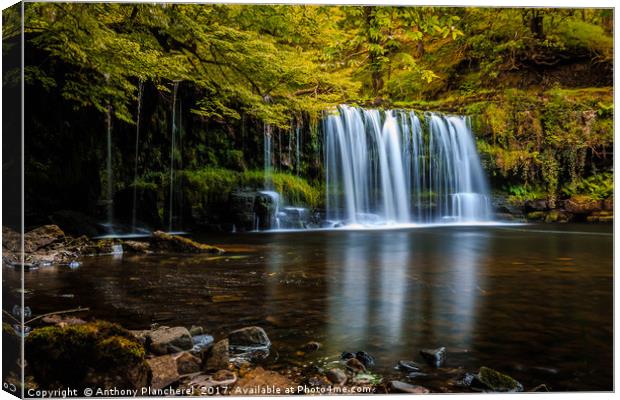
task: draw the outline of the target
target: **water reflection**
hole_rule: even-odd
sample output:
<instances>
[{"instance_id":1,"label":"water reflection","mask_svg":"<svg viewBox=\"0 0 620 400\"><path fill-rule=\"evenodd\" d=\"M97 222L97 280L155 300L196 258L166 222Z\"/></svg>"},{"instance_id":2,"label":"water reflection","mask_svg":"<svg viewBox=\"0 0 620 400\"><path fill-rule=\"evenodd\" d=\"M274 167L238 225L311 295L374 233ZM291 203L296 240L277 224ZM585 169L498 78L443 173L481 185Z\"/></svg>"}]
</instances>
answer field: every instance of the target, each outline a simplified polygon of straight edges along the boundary
<instances>
[{"instance_id":1,"label":"water reflection","mask_svg":"<svg viewBox=\"0 0 620 400\"><path fill-rule=\"evenodd\" d=\"M404 349L416 349L422 346L447 345L460 348L470 348L476 315L478 295L485 281L479 272L481 259L486 255L488 234L472 232L449 232L436 241L417 242L409 233L404 231L386 233L370 237L365 233L350 233L343 242L330 242L327 247L328 305L328 322L327 332L335 351L347 348L386 350L378 343Z\"/></svg>"},{"instance_id":2,"label":"water reflection","mask_svg":"<svg viewBox=\"0 0 620 400\"><path fill-rule=\"evenodd\" d=\"M499 228L469 227L381 231L323 232L233 236L228 244L249 249L244 256L167 255L84 258L79 269L62 266L44 268L26 273L26 302L36 315L79 306L90 307L92 317L116 321L132 329L144 329L154 322L169 325L203 325L218 339L234 329L251 325L264 325L282 361L305 362L296 354L303 344L315 340L323 343L320 351L307 357L337 356L342 351L366 350L377 358L376 372L391 374L398 359L419 359L419 348L445 346L449 349L448 366L476 371L482 364L506 372L531 387L544 382L559 390L571 388L601 390L612 386L612 300L613 292L612 235L598 226L579 226L580 232L589 228L593 234L567 234L541 231L539 226L531 231ZM19 273L6 269L2 278L19 283ZM538 366L558 373L552 376L536 376Z\"/></svg>"}]
</instances>

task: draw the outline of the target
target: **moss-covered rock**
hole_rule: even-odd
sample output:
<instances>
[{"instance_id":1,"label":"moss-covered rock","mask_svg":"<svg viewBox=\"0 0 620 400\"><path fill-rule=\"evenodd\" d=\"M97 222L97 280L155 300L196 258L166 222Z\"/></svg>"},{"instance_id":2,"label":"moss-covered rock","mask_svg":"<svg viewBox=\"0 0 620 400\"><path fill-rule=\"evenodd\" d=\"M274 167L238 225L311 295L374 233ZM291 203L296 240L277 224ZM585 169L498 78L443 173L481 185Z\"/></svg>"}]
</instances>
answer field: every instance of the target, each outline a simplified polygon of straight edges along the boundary
<instances>
[{"instance_id":1,"label":"moss-covered rock","mask_svg":"<svg viewBox=\"0 0 620 400\"><path fill-rule=\"evenodd\" d=\"M190 239L176 235L172 235L161 231L157 231L153 233L152 243L154 250L187 253L212 253L219 254L224 253L224 250L220 248L196 242Z\"/></svg>"},{"instance_id":2,"label":"moss-covered rock","mask_svg":"<svg viewBox=\"0 0 620 400\"><path fill-rule=\"evenodd\" d=\"M490 368L482 366L476 376L476 381L486 389L495 392L520 392L524 390L522 384L517 381L513 378Z\"/></svg>"},{"instance_id":3,"label":"moss-covered rock","mask_svg":"<svg viewBox=\"0 0 620 400\"><path fill-rule=\"evenodd\" d=\"M570 221L572 216L570 214L560 210L555 209L548 212L545 217L545 222L550 223L565 223Z\"/></svg>"},{"instance_id":4,"label":"moss-covered rock","mask_svg":"<svg viewBox=\"0 0 620 400\"><path fill-rule=\"evenodd\" d=\"M600 211L602 208L602 202L599 200L587 195L575 195L570 198L564 202L564 208L568 211L574 214L589 214L596 211Z\"/></svg>"},{"instance_id":5,"label":"moss-covered rock","mask_svg":"<svg viewBox=\"0 0 620 400\"><path fill-rule=\"evenodd\" d=\"M544 220L546 215L545 212L541 211L534 211L526 214L526 216L528 220L533 221L540 221Z\"/></svg>"},{"instance_id":6,"label":"moss-covered rock","mask_svg":"<svg viewBox=\"0 0 620 400\"><path fill-rule=\"evenodd\" d=\"M118 325L102 321L98 321L85 324L62 326L49 326L33 330L25 339L25 352L29 370L42 387L86 387L94 384L107 387L132 388L142 387L147 383L148 373L144 359L144 348L128 331Z\"/></svg>"}]
</instances>

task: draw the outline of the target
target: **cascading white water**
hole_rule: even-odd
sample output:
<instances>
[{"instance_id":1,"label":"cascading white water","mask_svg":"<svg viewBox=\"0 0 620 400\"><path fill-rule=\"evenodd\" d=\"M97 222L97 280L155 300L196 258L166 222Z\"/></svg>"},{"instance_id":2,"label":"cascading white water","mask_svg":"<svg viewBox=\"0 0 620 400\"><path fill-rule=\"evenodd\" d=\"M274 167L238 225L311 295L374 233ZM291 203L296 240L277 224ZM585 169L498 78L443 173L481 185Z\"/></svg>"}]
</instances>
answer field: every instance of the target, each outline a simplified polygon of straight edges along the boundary
<instances>
[{"instance_id":1,"label":"cascading white water","mask_svg":"<svg viewBox=\"0 0 620 400\"><path fill-rule=\"evenodd\" d=\"M139 142L140 124L141 112L141 108L143 88L143 83L141 79L138 88L138 100L137 104L136 127L135 154L134 157L134 169L133 192L133 197L132 220L132 232L136 233L137 211L137 188L138 166Z\"/></svg>"},{"instance_id":2,"label":"cascading white water","mask_svg":"<svg viewBox=\"0 0 620 400\"><path fill-rule=\"evenodd\" d=\"M179 82L174 80L173 93L172 111L171 130L171 142L170 165L169 195L169 223L168 230L171 232L173 229L173 206L174 184L174 170L175 148L176 124L176 101Z\"/></svg>"},{"instance_id":3,"label":"cascading white water","mask_svg":"<svg viewBox=\"0 0 620 400\"><path fill-rule=\"evenodd\" d=\"M264 159L264 188L269 190L272 186L272 156L273 158L272 149L272 130L271 125L265 123L263 130L263 135L264 143L263 141Z\"/></svg>"},{"instance_id":4,"label":"cascading white water","mask_svg":"<svg viewBox=\"0 0 620 400\"><path fill-rule=\"evenodd\" d=\"M328 115L324 121L324 139L327 219L347 224L386 224L420 222L471 222L488 221L491 215L488 188L467 118L429 113L425 115L426 129L414 112L390 110L363 109L342 105L336 114Z\"/></svg>"},{"instance_id":5,"label":"cascading white water","mask_svg":"<svg viewBox=\"0 0 620 400\"><path fill-rule=\"evenodd\" d=\"M300 139L301 128L299 122L297 122L295 130L295 147L296 145L295 154L296 154L295 159L295 164L296 172L297 176L300 176L301 161L300 154L300 150L301 146Z\"/></svg>"},{"instance_id":6,"label":"cascading white water","mask_svg":"<svg viewBox=\"0 0 620 400\"><path fill-rule=\"evenodd\" d=\"M106 209L107 215L107 226L110 233L113 233L114 205L113 201L114 195L113 191L114 189L113 181L112 160L112 114L111 106L108 105L106 112L106 121L107 143L107 157L106 161L107 185L107 205Z\"/></svg>"}]
</instances>

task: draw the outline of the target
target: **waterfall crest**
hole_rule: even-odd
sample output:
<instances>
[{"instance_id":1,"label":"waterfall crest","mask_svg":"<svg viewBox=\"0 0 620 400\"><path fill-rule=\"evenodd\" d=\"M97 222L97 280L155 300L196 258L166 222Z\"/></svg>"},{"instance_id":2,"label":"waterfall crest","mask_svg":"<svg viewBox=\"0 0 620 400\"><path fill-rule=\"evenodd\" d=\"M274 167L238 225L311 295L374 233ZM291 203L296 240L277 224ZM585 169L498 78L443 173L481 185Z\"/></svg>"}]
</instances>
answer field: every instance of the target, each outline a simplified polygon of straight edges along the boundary
<instances>
[{"instance_id":1,"label":"waterfall crest","mask_svg":"<svg viewBox=\"0 0 620 400\"><path fill-rule=\"evenodd\" d=\"M349 225L449 222L478 222L491 220L491 209L489 191L467 117L449 116L432 113L425 114L423 123L413 111L365 109L342 105L337 111L324 119L324 145L327 219L339 223Z\"/></svg>"}]
</instances>

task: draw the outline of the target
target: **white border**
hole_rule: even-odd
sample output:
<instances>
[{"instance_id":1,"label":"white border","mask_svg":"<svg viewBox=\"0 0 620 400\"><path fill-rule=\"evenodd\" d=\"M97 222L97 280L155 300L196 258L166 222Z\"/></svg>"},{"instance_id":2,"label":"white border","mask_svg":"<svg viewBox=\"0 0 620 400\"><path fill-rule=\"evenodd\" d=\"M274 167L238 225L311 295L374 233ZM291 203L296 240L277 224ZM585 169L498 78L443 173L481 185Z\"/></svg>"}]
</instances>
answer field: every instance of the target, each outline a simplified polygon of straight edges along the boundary
<instances>
[{"instance_id":1,"label":"white border","mask_svg":"<svg viewBox=\"0 0 620 400\"><path fill-rule=\"evenodd\" d=\"M270 0L228 0L226 1L203 1L195 3L227 3L246 4L250 3L265 4L312 4L357 5L361 4L370 5L392 5L415 6L427 5L438 6L446 6L509 7L560 7L583 8L615 8L615 2L610 0L595 0L533 1L503 0L499 1L485 0L424 0L420 1L374 0L357 1L353 0L316 0L294 1ZM608 399L617 397L615 393L605 393L577 392L575 393L545 393L537 394L533 393L511 394L476 394L472 396L493 400L507 397L511 399L529 399L541 397L552 399L580 400L585 399ZM615 363L618 353L615 339L618 332L618 320L615 312L618 308L618 299L615 295L615 291L618 281L616 258L614 256L614 388L618 388L619 380ZM471 398L472 394L432 394L433 397L448 397L452 399ZM614 153L618 154L619 146L616 139L615 128L618 122L618 111L614 113ZM10 0L0 0L0 5L3 10L17 2ZM7 400L16 398L0 389L0 400ZM618 244L617 226L614 221L614 255ZM614 44L618 43L618 30L616 29L615 10L614 11ZM375 397L384 397L413 398L413 395L393 395L372 396ZM155 1L139 0L121 0L117 2L130 2L153 3ZM351 396L334 395L328 398L343 399L351 399ZM167 0L171 3L188 3L188 1L178 0ZM618 93L614 90L614 104L618 105ZM614 84L618 75L618 70L614 67ZM618 170L618 160L614 158L614 169ZM614 60L617 59L617 47L614 45ZM23 104L24 100L22 95L22 131L23 129ZM285 396L291 399L300 399L296 396ZM617 199L613 207L617 210L618 203ZM0 110L2 102L2 96L0 90ZM0 184L0 210L2 188ZM82 2L98 2L95 0L86 0ZM251 399L260 399L260 397L245 397ZM0 144L2 135L0 126ZM23 150L23 134L22 136L22 152ZM0 166L2 156L0 151ZM0 214L0 224L3 219ZM23 272L22 274L22 287L23 285ZM0 20L0 30L2 25Z\"/></svg>"}]
</instances>

